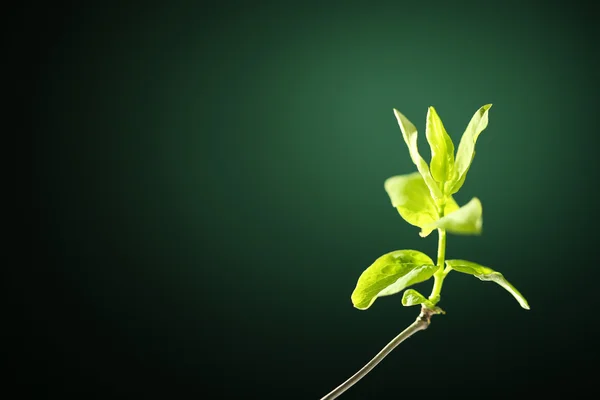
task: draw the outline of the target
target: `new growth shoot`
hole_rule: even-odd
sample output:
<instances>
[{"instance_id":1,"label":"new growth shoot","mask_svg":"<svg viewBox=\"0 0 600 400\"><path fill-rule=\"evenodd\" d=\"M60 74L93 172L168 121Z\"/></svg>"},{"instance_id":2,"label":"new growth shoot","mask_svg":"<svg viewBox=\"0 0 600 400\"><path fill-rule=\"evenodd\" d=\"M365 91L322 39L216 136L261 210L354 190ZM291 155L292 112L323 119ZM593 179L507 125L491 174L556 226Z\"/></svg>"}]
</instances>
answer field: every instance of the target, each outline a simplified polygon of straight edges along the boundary
<instances>
[{"instance_id":1,"label":"new growth shoot","mask_svg":"<svg viewBox=\"0 0 600 400\"><path fill-rule=\"evenodd\" d=\"M524 309L530 309L527 301L515 287L507 281L501 273L475 262L457 259L445 260L447 234L480 235L482 228L482 204L476 196L460 208L452 196L462 187L475 154L475 144L480 134L488 126L488 113L492 105L488 104L476 111L463 134L455 154L454 145L434 107L429 107L426 122L426 136L432 155L429 165L420 155L417 145L417 129L405 116L395 109L394 111L411 158L417 168L417 172L390 177L383 184L392 204L406 222L420 228L420 237L426 237L434 231L438 231L438 249L436 262L422 252L415 250L397 250L383 255L374 261L361 275L351 296L354 307L366 311L378 298L403 292L402 301L403 306L421 306L421 311L415 322L398 335L359 371L321 400L335 399L362 378L400 343L415 333L428 327L432 315L445 313L437 305L440 301L444 278L453 271L471 275L483 281L493 281L508 290ZM433 289L428 297L408 287L433 278Z\"/></svg>"}]
</instances>

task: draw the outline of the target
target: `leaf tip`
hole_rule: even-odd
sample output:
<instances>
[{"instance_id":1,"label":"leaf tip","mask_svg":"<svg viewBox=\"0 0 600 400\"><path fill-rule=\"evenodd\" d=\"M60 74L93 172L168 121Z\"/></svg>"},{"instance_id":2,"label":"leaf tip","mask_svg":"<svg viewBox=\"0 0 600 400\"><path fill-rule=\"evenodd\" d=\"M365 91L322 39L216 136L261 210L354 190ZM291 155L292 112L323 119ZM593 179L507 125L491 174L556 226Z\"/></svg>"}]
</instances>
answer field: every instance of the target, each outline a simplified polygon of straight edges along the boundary
<instances>
[{"instance_id":1,"label":"leaf tip","mask_svg":"<svg viewBox=\"0 0 600 400\"><path fill-rule=\"evenodd\" d=\"M422 238L426 238L425 237L429 236L429 234L433 231L429 228L421 228L423 229L419 232L419 236Z\"/></svg>"},{"instance_id":2,"label":"leaf tip","mask_svg":"<svg viewBox=\"0 0 600 400\"><path fill-rule=\"evenodd\" d=\"M353 307L359 310L365 310L369 308L371 306L375 299L374 300L373 298L371 302L366 302L364 301L365 299L355 290L351 296L351 301L353 305Z\"/></svg>"},{"instance_id":3,"label":"leaf tip","mask_svg":"<svg viewBox=\"0 0 600 400\"><path fill-rule=\"evenodd\" d=\"M352 300L353 307L359 310L365 310L369 307L368 306L366 307L358 302L356 302L352 297L351 301Z\"/></svg>"},{"instance_id":4,"label":"leaf tip","mask_svg":"<svg viewBox=\"0 0 600 400\"><path fill-rule=\"evenodd\" d=\"M439 120L440 118L434 106L430 106L428 107L427 118L428 124L430 124L430 122L428 122L432 119L436 119Z\"/></svg>"}]
</instances>

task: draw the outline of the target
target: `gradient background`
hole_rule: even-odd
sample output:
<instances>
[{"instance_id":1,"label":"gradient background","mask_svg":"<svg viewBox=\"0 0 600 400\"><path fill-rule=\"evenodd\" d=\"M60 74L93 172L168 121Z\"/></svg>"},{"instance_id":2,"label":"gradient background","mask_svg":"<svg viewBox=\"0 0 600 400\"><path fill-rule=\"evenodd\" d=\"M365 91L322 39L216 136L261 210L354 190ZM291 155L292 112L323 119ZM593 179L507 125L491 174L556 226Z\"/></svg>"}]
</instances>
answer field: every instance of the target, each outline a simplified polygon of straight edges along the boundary
<instances>
[{"instance_id":1,"label":"gradient background","mask_svg":"<svg viewBox=\"0 0 600 400\"><path fill-rule=\"evenodd\" d=\"M379 299L369 311L354 310L349 297L361 272L383 253L409 247L435 255L436 237L423 238L392 209L382 184L387 177L414 171L391 108L398 108L421 130L421 154L430 159L423 133L427 106L434 104L456 144L475 110L491 102L490 125L479 139L475 161L457 200L461 205L478 195L484 206L484 234L480 237L449 237L447 257L471 259L499 270L527 296L533 310L525 311L499 286L456 273L447 278L441 305L448 314L434 318L432 326L405 343L342 398L379 399L412 395L481 396L490 391L516 394L537 387L566 388L588 384L587 363L597 361L594 280L599 171L597 118L598 58L590 7L575 3L491 2L303 2L262 4L171 2L167 5L129 6L89 1L86 6L21 10L11 37L21 41L33 72L27 81L27 127L33 131L31 265L11 272L9 305L21 317L11 347L20 356L13 369L23 390L36 389L55 394L159 396L178 399L190 392L203 398L319 399L361 367L416 316L418 309L401 307L400 296ZM428 293L431 281L415 287Z\"/></svg>"}]
</instances>

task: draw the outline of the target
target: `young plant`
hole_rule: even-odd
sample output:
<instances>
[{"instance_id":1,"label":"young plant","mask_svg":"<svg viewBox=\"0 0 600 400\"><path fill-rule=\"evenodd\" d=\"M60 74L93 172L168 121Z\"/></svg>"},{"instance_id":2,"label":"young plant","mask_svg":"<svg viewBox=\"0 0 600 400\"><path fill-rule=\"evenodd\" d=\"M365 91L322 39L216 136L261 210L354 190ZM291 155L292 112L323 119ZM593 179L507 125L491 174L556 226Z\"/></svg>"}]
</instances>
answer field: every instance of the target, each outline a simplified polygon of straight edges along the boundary
<instances>
[{"instance_id":1,"label":"young plant","mask_svg":"<svg viewBox=\"0 0 600 400\"><path fill-rule=\"evenodd\" d=\"M508 282L500 272L474 262L457 259L445 260L446 234L479 235L482 228L482 204L476 197L460 208L452 196L462 187L475 154L475 144L480 134L488 126L488 112L492 105L488 104L480 108L471 119L461 139L455 156L454 145L434 107L429 107L426 122L426 137L431 149L431 161L429 166L419 153L417 145L417 129L403 114L393 109L417 172L391 177L385 181L384 187L390 198L392 204L406 222L421 229L419 235L424 238L436 229L439 236L437 258L435 263L428 255L416 250L397 250L383 255L362 273L351 296L354 307L364 311L371 306L377 298L403 292L402 301L403 306L421 305L421 312L415 321L388 344L368 364L321 400L335 399L362 378L400 343L418 331L428 329L432 315L445 313L438 305L444 280L451 271L472 275L481 280L495 282L512 294L522 307L529 310L528 302L514 286ZM428 280L433 277L432 293L426 297L409 286Z\"/></svg>"}]
</instances>

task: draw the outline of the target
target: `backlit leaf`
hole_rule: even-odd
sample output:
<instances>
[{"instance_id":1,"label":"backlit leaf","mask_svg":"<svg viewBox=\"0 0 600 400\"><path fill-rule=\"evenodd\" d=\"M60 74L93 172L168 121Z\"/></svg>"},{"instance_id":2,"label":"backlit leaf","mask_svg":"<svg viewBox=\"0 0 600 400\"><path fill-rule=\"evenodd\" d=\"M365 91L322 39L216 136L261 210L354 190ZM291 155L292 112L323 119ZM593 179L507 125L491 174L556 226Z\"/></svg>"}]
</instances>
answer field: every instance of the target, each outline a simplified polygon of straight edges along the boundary
<instances>
[{"instance_id":1,"label":"backlit leaf","mask_svg":"<svg viewBox=\"0 0 600 400\"><path fill-rule=\"evenodd\" d=\"M380 257L369 267L360 276L351 297L353 305L357 308L363 310L369 308L378 297L390 295L397 293L414 284L425 281L431 277L437 268L428 256L416 250L398 250L386 254Z\"/></svg>"},{"instance_id":2,"label":"backlit leaf","mask_svg":"<svg viewBox=\"0 0 600 400\"><path fill-rule=\"evenodd\" d=\"M410 156L414 164L416 165L419 172L422 176L431 194L434 199L442 199L442 193L440 187L431 175L427 164L418 151L418 146L417 142L418 134L416 127L402 114L398 110L394 109L394 112L403 135L404 140L409 150Z\"/></svg>"},{"instance_id":3,"label":"backlit leaf","mask_svg":"<svg viewBox=\"0 0 600 400\"><path fill-rule=\"evenodd\" d=\"M431 175L437 182L444 183L452 178L454 167L454 146L452 141L445 129L443 124L434 107L429 107L427 116L426 129L426 137L431 149L432 156L430 166Z\"/></svg>"},{"instance_id":4,"label":"backlit leaf","mask_svg":"<svg viewBox=\"0 0 600 400\"><path fill-rule=\"evenodd\" d=\"M392 204L398 211L404 220L411 224L420 228L423 228L433 223L439 219L439 215L437 211L435 203L421 175L417 172L411 174L394 176L387 179L384 184L385 189L390 198ZM458 206L452 197L448 197L446 201L446 211L451 212L457 210Z\"/></svg>"},{"instance_id":5,"label":"backlit leaf","mask_svg":"<svg viewBox=\"0 0 600 400\"><path fill-rule=\"evenodd\" d=\"M433 306L429 300L424 296L415 290L413 289L408 289L403 293L402 302L403 306L411 306L423 304Z\"/></svg>"},{"instance_id":6,"label":"backlit leaf","mask_svg":"<svg viewBox=\"0 0 600 400\"><path fill-rule=\"evenodd\" d=\"M435 203L420 173L416 172L411 174L395 176L389 178L384 182L384 187L390 199L392 204L398 211L404 220L413 225L419 227L424 227L434 222L439 219Z\"/></svg>"},{"instance_id":7,"label":"backlit leaf","mask_svg":"<svg viewBox=\"0 0 600 400\"><path fill-rule=\"evenodd\" d=\"M473 198L470 202L455 211L451 212L440 219L427 226L422 228L420 235L424 237L430 234L435 229L444 229L450 233L467 235L480 234L482 229L482 208L480 200L477 198Z\"/></svg>"},{"instance_id":8,"label":"backlit leaf","mask_svg":"<svg viewBox=\"0 0 600 400\"><path fill-rule=\"evenodd\" d=\"M464 260L446 260L446 265L459 272L472 275L483 281L491 281L498 284L511 293L523 308L529 310L530 306L525 298L511 283L507 281L501 273L493 270L491 268L480 265L476 263Z\"/></svg>"},{"instance_id":9,"label":"backlit leaf","mask_svg":"<svg viewBox=\"0 0 600 400\"><path fill-rule=\"evenodd\" d=\"M460 141L457 152L455 162L455 171L452 183L449 188L450 189L449 194L454 194L461 188L465 180L466 175L474 157L475 151L475 144L479 135L488 126L488 112L492 105L493 104L488 104L481 107L474 115L468 125Z\"/></svg>"}]
</instances>

